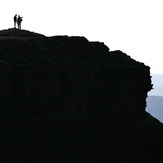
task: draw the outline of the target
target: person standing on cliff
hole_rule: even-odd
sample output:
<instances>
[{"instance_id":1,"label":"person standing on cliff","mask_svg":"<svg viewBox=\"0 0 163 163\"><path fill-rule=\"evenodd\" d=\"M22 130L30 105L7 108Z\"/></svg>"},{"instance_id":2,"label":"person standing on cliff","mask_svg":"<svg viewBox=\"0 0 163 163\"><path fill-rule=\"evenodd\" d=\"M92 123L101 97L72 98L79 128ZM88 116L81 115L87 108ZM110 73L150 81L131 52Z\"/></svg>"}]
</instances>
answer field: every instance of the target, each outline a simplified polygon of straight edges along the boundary
<instances>
[{"instance_id":1,"label":"person standing on cliff","mask_svg":"<svg viewBox=\"0 0 163 163\"><path fill-rule=\"evenodd\" d=\"M20 15L19 14L17 19L18 29L21 29L21 25L22 19L24 17L20 17Z\"/></svg>"},{"instance_id":2,"label":"person standing on cliff","mask_svg":"<svg viewBox=\"0 0 163 163\"><path fill-rule=\"evenodd\" d=\"M14 28L16 28L17 18L17 14L15 14L14 19Z\"/></svg>"}]
</instances>

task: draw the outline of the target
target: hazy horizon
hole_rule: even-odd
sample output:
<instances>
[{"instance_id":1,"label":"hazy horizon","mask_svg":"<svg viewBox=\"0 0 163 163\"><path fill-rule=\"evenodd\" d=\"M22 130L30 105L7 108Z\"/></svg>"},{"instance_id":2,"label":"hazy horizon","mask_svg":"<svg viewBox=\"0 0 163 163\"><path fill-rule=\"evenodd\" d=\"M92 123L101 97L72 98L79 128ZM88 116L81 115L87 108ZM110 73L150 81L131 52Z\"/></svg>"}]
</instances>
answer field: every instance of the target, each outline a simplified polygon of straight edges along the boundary
<instances>
[{"instance_id":1,"label":"hazy horizon","mask_svg":"<svg viewBox=\"0 0 163 163\"><path fill-rule=\"evenodd\" d=\"M147 102L147 106L146 111L150 113L153 116L159 120L163 123L163 74L152 74L152 80L153 88L148 94L148 98L146 100Z\"/></svg>"},{"instance_id":2,"label":"hazy horizon","mask_svg":"<svg viewBox=\"0 0 163 163\"><path fill-rule=\"evenodd\" d=\"M163 123L163 106L162 108L163 104L163 97L161 96L150 96L146 99L147 105L146 111L150 113L153 117L157 118L159 121Z\"/></svg>"}]
</instances>

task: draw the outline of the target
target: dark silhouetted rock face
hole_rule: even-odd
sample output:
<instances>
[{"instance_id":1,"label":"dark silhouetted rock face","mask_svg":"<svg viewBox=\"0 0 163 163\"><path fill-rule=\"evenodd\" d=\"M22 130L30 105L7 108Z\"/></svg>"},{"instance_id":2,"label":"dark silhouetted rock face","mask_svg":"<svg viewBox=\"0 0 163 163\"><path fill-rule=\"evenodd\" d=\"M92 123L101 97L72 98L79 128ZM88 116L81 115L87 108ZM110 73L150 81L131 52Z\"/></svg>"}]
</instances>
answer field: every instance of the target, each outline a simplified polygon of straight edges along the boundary
<instances>
[{"instance_id":1,"label":"dark silhouetted rock face","mask_svg":"<svg viewBox=\"0 0 163 163\"><path fill-rule=\"evenodd\" d=\"M41 106L45 104L54 111L64 114L70 114L74 115L83 111L84 113L96 111L106 113L108 112L107 116L109 116L109 112L122 112L122 114L136 118L144 113L145 107L145 98L147 97L147 93L151 88L149 68L143 64L135 61L125 54L120 51L109 52L109 49L103 43L97 42L90 42L84 38L80 37L75 37L59 36L57 37L45 37L37 39L37 38L26 40L13 39L3 40L0 41L0 52L1 58L0 62L1 70L1 81L0 79L1 89L0 93L2 97L17 100L16 104L19 105L19 101L26 100L38 100L38 105L42 102ZM9 34L13 35L22 36L30 33L15 29L11 30L8 30ZM110 105L116 106L114 110L109 109ZM24 105L27 107L25 101Z\"/></svg>"},{"instance_id":2,"label":"dark silhouetted rock face","mask_svg":"<svg viewBox=\"0 0 163 163\"><path fill-rule=\"evenodd\" d=\"M52 160L57 162L61 162L65 160L68 162L103 162L104 160L116 162L141 158L146 159L143 154L144 150L149 158L153 148L147 150L148 146L143 142L144 138L141 134L141 129L135 123L139 122L146 116L145 112L147 92L152 89L149 67L132 59L121 51L109 51L109 48L101 42L89 42L85 37L75 37L61 36L47 37L27 31L12 29L0 31L0 93L1 101L0 105L1 109L1 122L8 132L4 131L6 139L5 140L10 142L11 148L4 143L2 152L4 156L4 160L15 160L15 158L22 161L26 156L29 160L33 157L35 161L42 160ZM129 151L133 141L135 146ZM148 135L147 131L144 135ZM106 151L110 151L109 155ZM5 155L11 156L7 158ZM140 145L143 144L143 149Z\"/></svg>"}]
</instances>

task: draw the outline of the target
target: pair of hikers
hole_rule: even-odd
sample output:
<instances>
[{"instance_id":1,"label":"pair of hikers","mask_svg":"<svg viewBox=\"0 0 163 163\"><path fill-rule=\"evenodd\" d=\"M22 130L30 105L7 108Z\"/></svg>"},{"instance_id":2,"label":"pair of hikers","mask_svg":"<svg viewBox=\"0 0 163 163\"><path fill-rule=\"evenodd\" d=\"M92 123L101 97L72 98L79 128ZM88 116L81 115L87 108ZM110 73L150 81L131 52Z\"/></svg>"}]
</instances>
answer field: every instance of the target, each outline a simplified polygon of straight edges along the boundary
<instances>
[{"instance_id":1,"label":"pair of hikers","mask_svg":"<svg viewBox=\"0 0 163 163\"><path fill-rule=\"evenodd\" d=\"M18 29L21 29L21 25L22 19L24 17L20 17L20 15L19 14L17 18L17 14L15 14L14 19L14 28L16 28L16 23L18 27Z\"/></svg>"}]
</instances>

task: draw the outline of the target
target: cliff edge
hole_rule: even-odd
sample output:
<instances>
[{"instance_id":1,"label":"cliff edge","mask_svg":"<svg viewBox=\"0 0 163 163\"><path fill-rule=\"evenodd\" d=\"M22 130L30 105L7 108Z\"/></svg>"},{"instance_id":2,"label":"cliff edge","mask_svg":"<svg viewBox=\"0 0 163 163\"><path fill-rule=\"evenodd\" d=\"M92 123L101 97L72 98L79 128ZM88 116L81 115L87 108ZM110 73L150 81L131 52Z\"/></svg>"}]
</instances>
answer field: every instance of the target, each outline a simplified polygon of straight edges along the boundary
<instances>
[{"instance_id":1,"label":"cliff edge","mask_svg":"<svg viewBox=\"0 0 163 163\"><path fill-rule=\"evenodd\" d=\"M161 151L162 124L145 112L147 94L152 88L150 72L150 68L142 63L134 60L129 56L119 50L115 51L110 51L108 47L103 43L99 42L89 42L85 37L78 37L58 36L48 37L29 31L14 29L0 31L0 114L1 124L2 128L1 143L2 144L0 152L4 156L0 158L3 162L19 160L20 161L29 160L29 162L42 160L50 162L51 161L62 162L66 161L71 162L128 162L126 161L139 162L140 157L144 162L149 160L158 161L161 159Z\"/></svg>"}]
</instances>

